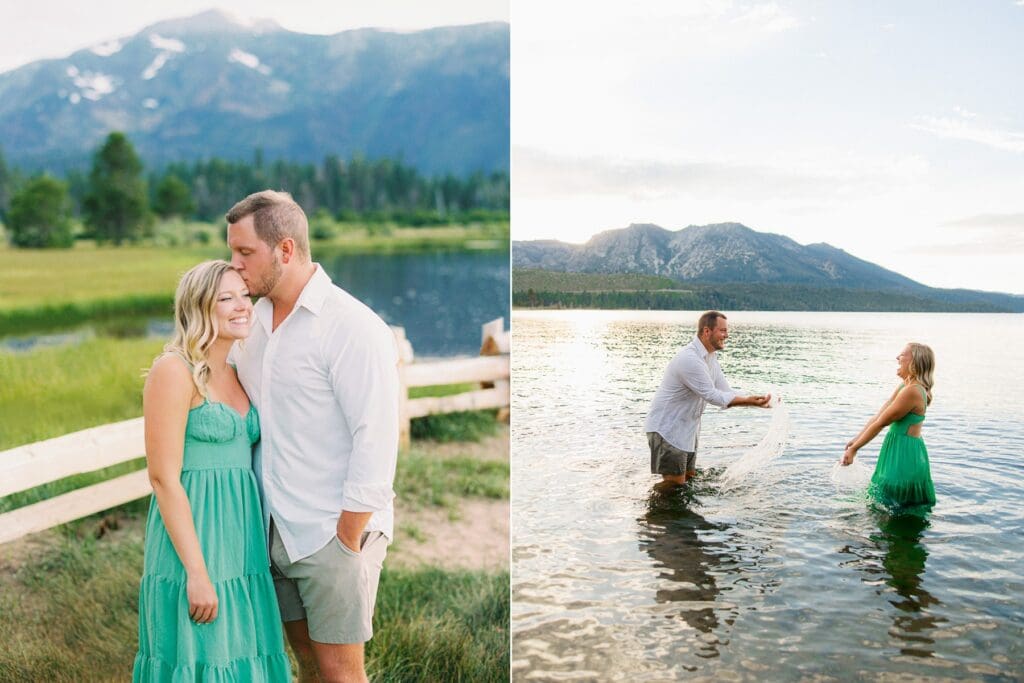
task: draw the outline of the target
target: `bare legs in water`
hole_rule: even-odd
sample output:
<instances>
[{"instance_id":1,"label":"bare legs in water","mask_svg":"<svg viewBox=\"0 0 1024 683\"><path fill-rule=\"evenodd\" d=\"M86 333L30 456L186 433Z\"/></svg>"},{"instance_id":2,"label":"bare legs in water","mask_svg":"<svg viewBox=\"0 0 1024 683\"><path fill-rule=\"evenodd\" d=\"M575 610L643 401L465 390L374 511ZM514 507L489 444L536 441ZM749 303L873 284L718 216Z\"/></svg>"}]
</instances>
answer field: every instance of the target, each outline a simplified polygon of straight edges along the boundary
<instances>
[{"instance_id":1,"label":"bare legs in water","mask_svg":"<svg viewBox=\"0 0 1024 683\"><path fill-rule=\"evenodd\" d=\"M661 493L667 493L686 484L686 482L693 478L696 474L696 470L692 470L679 475L662 475L663 479L662 481L654 485L654 491Z\"/></svg>"}]
</instances>

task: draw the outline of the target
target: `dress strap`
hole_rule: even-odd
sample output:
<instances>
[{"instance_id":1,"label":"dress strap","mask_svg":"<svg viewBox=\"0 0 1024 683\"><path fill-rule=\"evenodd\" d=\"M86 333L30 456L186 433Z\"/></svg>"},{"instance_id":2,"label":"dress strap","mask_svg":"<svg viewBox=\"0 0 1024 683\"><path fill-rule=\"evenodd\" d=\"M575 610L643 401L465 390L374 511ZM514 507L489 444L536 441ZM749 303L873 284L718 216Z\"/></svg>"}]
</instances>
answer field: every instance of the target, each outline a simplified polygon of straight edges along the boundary
<instances>
[{"instance_id":1,"label":"dress strap","mask_svg":"<svg viewBox=\"0 0 1024 683\"><path fill-rule=\"evenodd\" d=\"M929 404L927 390L921 384L917 383L915 385L921 390L925 405L926 410ZM905 383L901 385L901 389L909 386Z\"/></svg>"}]
</instances>

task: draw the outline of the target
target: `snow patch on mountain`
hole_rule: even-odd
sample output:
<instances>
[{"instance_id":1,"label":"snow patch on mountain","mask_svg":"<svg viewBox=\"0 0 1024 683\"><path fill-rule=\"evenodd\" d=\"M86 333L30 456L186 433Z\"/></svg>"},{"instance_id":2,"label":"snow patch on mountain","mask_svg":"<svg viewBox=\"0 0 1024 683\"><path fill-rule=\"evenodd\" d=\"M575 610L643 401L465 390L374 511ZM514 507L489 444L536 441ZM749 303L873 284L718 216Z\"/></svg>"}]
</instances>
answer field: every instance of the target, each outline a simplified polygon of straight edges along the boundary
<instances>
[{"instance_id":1,"label":"snow patch on mountain","mask_svg":"<svg viewBox=\"0 0 1024 683\"><path fill-rule=\"evenodd\" d=\"M157 56L147 67L142 74L142 78L145 80L150 80L155 77L167 61L171 58L172 54L168 52L160 52Z\"/></svg>"},{"instance_id":2,"label":"snow patch on mountain","mask_svg":"<svg viewBox=\"0 0 1024 683\"><path fill-rule=\"evenodd\" d=\"M269 75L271 71L270 67L262 64L257 56L234 47L228 58L230 62L237 63L259 72L265 75Z\"/></svg>"},{"instance_id":3,"label":"snow patch on mountain","mask_svg":"<svg viewBox=\"0 0 1024 683\"><path fill-rule=\"evenodd\" d=\"M80 91L72 94L69 99L75 104L83 97L93 101L97 101L106 95L113 93L116 89L115 77L99 72L86 71L82 72L76 67L72 65L66 69L66 74Z\"/></svg>"},{"instance_id":4,"label":"snow patch on mountain","mask_svg":"<svg viewBox=\"0 0 1024 683\"><path fill-rule=\"evenodd\" d=\"M163 37L158 34L154 33L149 35L149 40L152 47L162 51L183 53L186 49L185 43L177 39Z\"/></svg>"},{"instance_id":5,"label":"snow patch on mountain","mask_svg":"<svg viewBox=\"0 0 1024 683\"><path fill-rule=\"evenodd\" d=\"M112 40L110 41L93 46L90 49L93 53L100 56L107 57L120 52L124 45L121 40Z\"/></svg>"}]
</instances>

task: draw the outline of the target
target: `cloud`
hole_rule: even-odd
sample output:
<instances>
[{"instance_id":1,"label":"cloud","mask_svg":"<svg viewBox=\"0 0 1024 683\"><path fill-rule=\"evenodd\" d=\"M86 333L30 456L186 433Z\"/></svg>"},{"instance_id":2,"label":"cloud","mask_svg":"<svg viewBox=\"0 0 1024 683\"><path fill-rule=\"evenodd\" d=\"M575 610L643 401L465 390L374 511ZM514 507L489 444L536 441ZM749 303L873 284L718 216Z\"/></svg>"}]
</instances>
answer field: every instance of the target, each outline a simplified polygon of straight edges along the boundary
<instances>
[{"instance_id":1,"label":"cloud","mask_svg":"<svg viewBox=\"0 0 1024 683\"><path fill-rule=\"evenodd\" d=\"M910 124L910 127L943 138L968 141L1005 151L1024 153L1024 132L991 127L976 123L977 115L957 107L957 117L938 117L928 116L920 117L918 121Z\"/></svg>"},{"instance_id":2,"label":"cloud","mask_svg":"<svg viewBox=\"0 0 1024 683\"><path fill-rule=\"evenodd\" d=\"M884 159L849 158L844 160L829 156L827 165L809 161L778 164L739 163L720 160L682 160L616 159L559 155L532 148L513 146L513 182L516 195L534 197L596 196L615 195L641 201L677 198L683 196L741 198L745 201L785 199L798 205L810 201L816 204L829 198L859 196L865 193L878 194L915 181L928 172L927 164L916 157Z\"/></svg>"},{"instance_id":3,"label":"cloud","mask_svg":"<svg viewBox=\"0 0 1024 683\"><path fill-rule=\"evenodd\" d=\"M945 226L973 228L996 229L1024 230L1024 213L1011 213L1009 214L981 214L949 221L941 224Z\"/></svg>"},{"instance_id":4,"label":"cloud","mask_svg":"<svg viewBox=\"0 0 1024 683\"><path fill-rule=\"evenodd\" d=\"M770 38L803 26L805 22L773 2L737 2L733 0L647 0L642 3L607 3L597 6L588 0L565 0L555 3L520 3L515 9L513 40L530 49L535 56L537 50L552 51L561 56L586 55L588 59L603 55L637 64L672 62L695 55L701 56L742 53Z\"/></svg>"},{"instance_id":5,"label":"cloud","mask_svg":"<svg viewBox=\"0 0 1024 683\"><path fill-rule=\"evenodd\" d=\"M741 9L741 13L731 20L735 24L751 28L756 31L775 33L786 31L800 26L799 20L780 9L776 3L763 3L749 6Z\"/></svg>"},{"instance_id":6,"label":"cloud","mask_svg":"<svg viewBox=\"0 0 1024 683\"><path fill-rule=\"evenodd\" d=\"M942 243L919 246L911 249L912 253L927 255L945 256L968 255L996 255L1007 256L1024 254L1024 213L1007 213L1005 214L980 214L952 220L941 223L947 235L953 239Z\"/></svg>"}]
</instances>

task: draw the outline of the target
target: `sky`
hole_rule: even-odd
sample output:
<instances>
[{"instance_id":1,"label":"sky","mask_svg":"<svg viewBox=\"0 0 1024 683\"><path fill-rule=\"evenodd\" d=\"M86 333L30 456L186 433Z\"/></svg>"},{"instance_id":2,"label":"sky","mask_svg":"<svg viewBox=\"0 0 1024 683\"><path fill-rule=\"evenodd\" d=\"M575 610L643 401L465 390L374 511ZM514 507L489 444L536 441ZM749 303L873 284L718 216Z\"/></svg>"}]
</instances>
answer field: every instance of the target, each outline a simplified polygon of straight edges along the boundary
<instances>
[{"instance_id":1,"label":"sky","mask_svg":"<svg viewBox=\"0 0 1024 683\"><path fill-rule=\"evenodd\" d=\"M1024 0L930 1L648 0L644 3L536 2L512 1L512 233L515 240L549 238L581 243L600 231L651 222L673 231L687 226L735 221L759 231L785 235L802 244L825 242L928 285L1024 293L1024 88L1019 87L1024 59Z\"/></svg>"},{"instance_id":2,"label":"sky","mask_svg":"<svg viewBox=\"0 0 1024 683\"><path fill-rule=\"evenodd\" d=\"M372 27L399 30L414 30L438 26L509 20L509 0L376 0L372 2L345 0L330 2L320 0L227 0L139 0L35 0L17 3L13 0L3 0L3 20L0 24L0 73L39 59L63 57L77 50L136 33L147 26L166 19L190 16L214 8L221 9L243 18L271 18L287 30L316 34L331 34L355 28Z\"/></svg>"}]
</instances>

